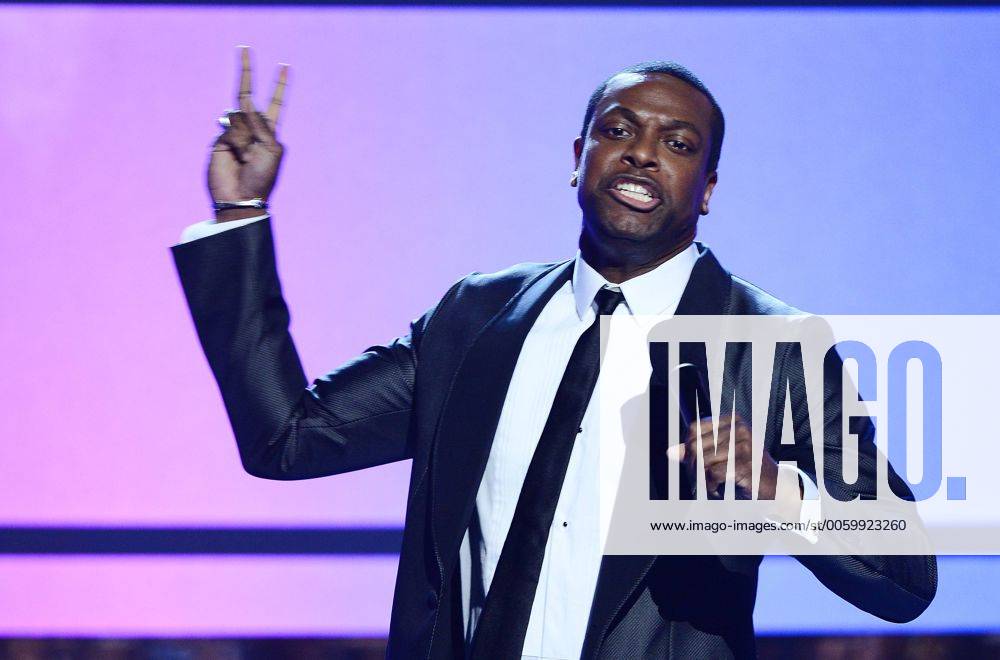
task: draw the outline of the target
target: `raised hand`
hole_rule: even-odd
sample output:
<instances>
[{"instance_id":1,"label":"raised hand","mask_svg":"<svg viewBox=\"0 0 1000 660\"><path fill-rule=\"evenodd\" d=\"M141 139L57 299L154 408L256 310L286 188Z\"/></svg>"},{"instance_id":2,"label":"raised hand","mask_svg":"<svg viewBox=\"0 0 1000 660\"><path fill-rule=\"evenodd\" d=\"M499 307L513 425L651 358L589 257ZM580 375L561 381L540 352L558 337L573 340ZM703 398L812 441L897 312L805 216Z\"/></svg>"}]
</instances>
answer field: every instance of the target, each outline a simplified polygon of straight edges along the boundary
<instances>
[{"instance_id":1,"label":"raised hand","mask_svg":"<svg viewBox=\"0 0 1000 660\"><path fill-rule=\"evenodd\" d=\"M207 179L208 190L214 202L234 202L258 198L267 199L275 185L284 147L277 141L276 130L288 74L288 64L281 65L272 99L266 112L260 114L254 106L252 98L252 77L249 48L240 46L240 71L238 98L239 111L228 112L228 126L214 142L208 166ZM218 212L216 216L217 221L235 220L261 214L258 209L231 209Z\"/></svg>"}]
</instances>

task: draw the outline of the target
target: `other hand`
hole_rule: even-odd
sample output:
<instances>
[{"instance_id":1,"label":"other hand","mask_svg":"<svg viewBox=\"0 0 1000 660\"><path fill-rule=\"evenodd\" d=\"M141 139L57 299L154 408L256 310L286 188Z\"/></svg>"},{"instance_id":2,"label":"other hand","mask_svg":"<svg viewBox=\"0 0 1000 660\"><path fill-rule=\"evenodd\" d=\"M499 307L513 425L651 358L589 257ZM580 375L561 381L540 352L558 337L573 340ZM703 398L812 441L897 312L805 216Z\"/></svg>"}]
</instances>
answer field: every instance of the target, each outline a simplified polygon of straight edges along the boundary
<instances>
[{"instance_id":1,"label":"other hand","mask_svg":"<svg viewBox=\"0 0 1000 660\"><path fill-rule=\"evenodd\" d=\"M721 417L717 426L710 417L700 420L702 444L704 448L703 466L707 492L710 499L719 499L723 498L729 454L734 455L735 461L734 481L736 490L735 499L752 499L753 478L752 436L750 427L737 415L726 415ZM696 479L699 421L690 425L684 442L668 448L668 457L681 463L693 485ZM761 464L761 478L757 499L764 500L774 499L777 485L778 465L765 450ZM718 435L718 444L713 452L713 431Z\"/></svg>"}]
</instances>

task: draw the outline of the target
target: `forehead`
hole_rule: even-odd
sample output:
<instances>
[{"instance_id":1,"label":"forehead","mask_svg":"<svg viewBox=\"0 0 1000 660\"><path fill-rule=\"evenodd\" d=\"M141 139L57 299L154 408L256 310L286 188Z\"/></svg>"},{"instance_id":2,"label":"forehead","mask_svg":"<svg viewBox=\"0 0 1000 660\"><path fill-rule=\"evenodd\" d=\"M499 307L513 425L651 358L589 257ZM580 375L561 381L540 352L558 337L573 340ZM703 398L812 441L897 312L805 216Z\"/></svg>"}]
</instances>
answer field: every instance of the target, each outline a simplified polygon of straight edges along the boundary
<instances>
[{"instance_id":1,"label":"forehead","mask_svg":"<svg viewBox=\"0 0 1000 660\"><path fill-rule=\"evenodd\" d=\"M640 115L652 118L675 119L691 122L709 132L713 110L711 103L705 95L689 84L675 77L665 74L649 74L624 73L614 76L608 83L603 96L595 109L595 115L600 115L616 107L625 107Z\"/></svg>"}]
</instances>

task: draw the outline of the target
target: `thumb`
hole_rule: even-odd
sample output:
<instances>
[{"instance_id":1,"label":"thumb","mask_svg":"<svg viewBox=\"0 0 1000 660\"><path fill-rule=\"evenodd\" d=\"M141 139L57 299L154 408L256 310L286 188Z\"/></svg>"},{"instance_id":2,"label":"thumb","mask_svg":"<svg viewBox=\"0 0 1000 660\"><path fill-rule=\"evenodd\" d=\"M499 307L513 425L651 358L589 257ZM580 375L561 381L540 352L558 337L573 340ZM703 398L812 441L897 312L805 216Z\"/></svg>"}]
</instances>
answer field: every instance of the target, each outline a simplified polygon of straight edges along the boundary
<instances>
[{"instance_id":1,"label":"thumb","mask_svg":"<svg viewBox=\"0 0 1000 660\"><path fill-rule=\"evenodd\" d=\"M677 462L683 462L687 453L687 449L685 444L677 444L669 446L666 453L669 460Z\"/></svg>"}]
</instances>

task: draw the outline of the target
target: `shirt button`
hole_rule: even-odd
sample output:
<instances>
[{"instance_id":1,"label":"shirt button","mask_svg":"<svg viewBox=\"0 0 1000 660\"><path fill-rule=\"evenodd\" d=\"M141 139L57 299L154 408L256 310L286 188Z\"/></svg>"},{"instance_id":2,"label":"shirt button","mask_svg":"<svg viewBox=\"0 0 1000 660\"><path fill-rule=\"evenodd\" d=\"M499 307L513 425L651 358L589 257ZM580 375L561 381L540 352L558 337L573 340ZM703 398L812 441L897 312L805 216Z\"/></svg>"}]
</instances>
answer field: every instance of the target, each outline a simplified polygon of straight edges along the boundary
<instances>
[{"instance_id":1,"label":"shirt button","mask_svg":"<svg viewBox=\"0 0 1000 660\"><path fill-rule=\"evenodd\" d=\"M562 525L564 528L569 526L567 521L563 521Z\"/></svg>"}]
</instances>

